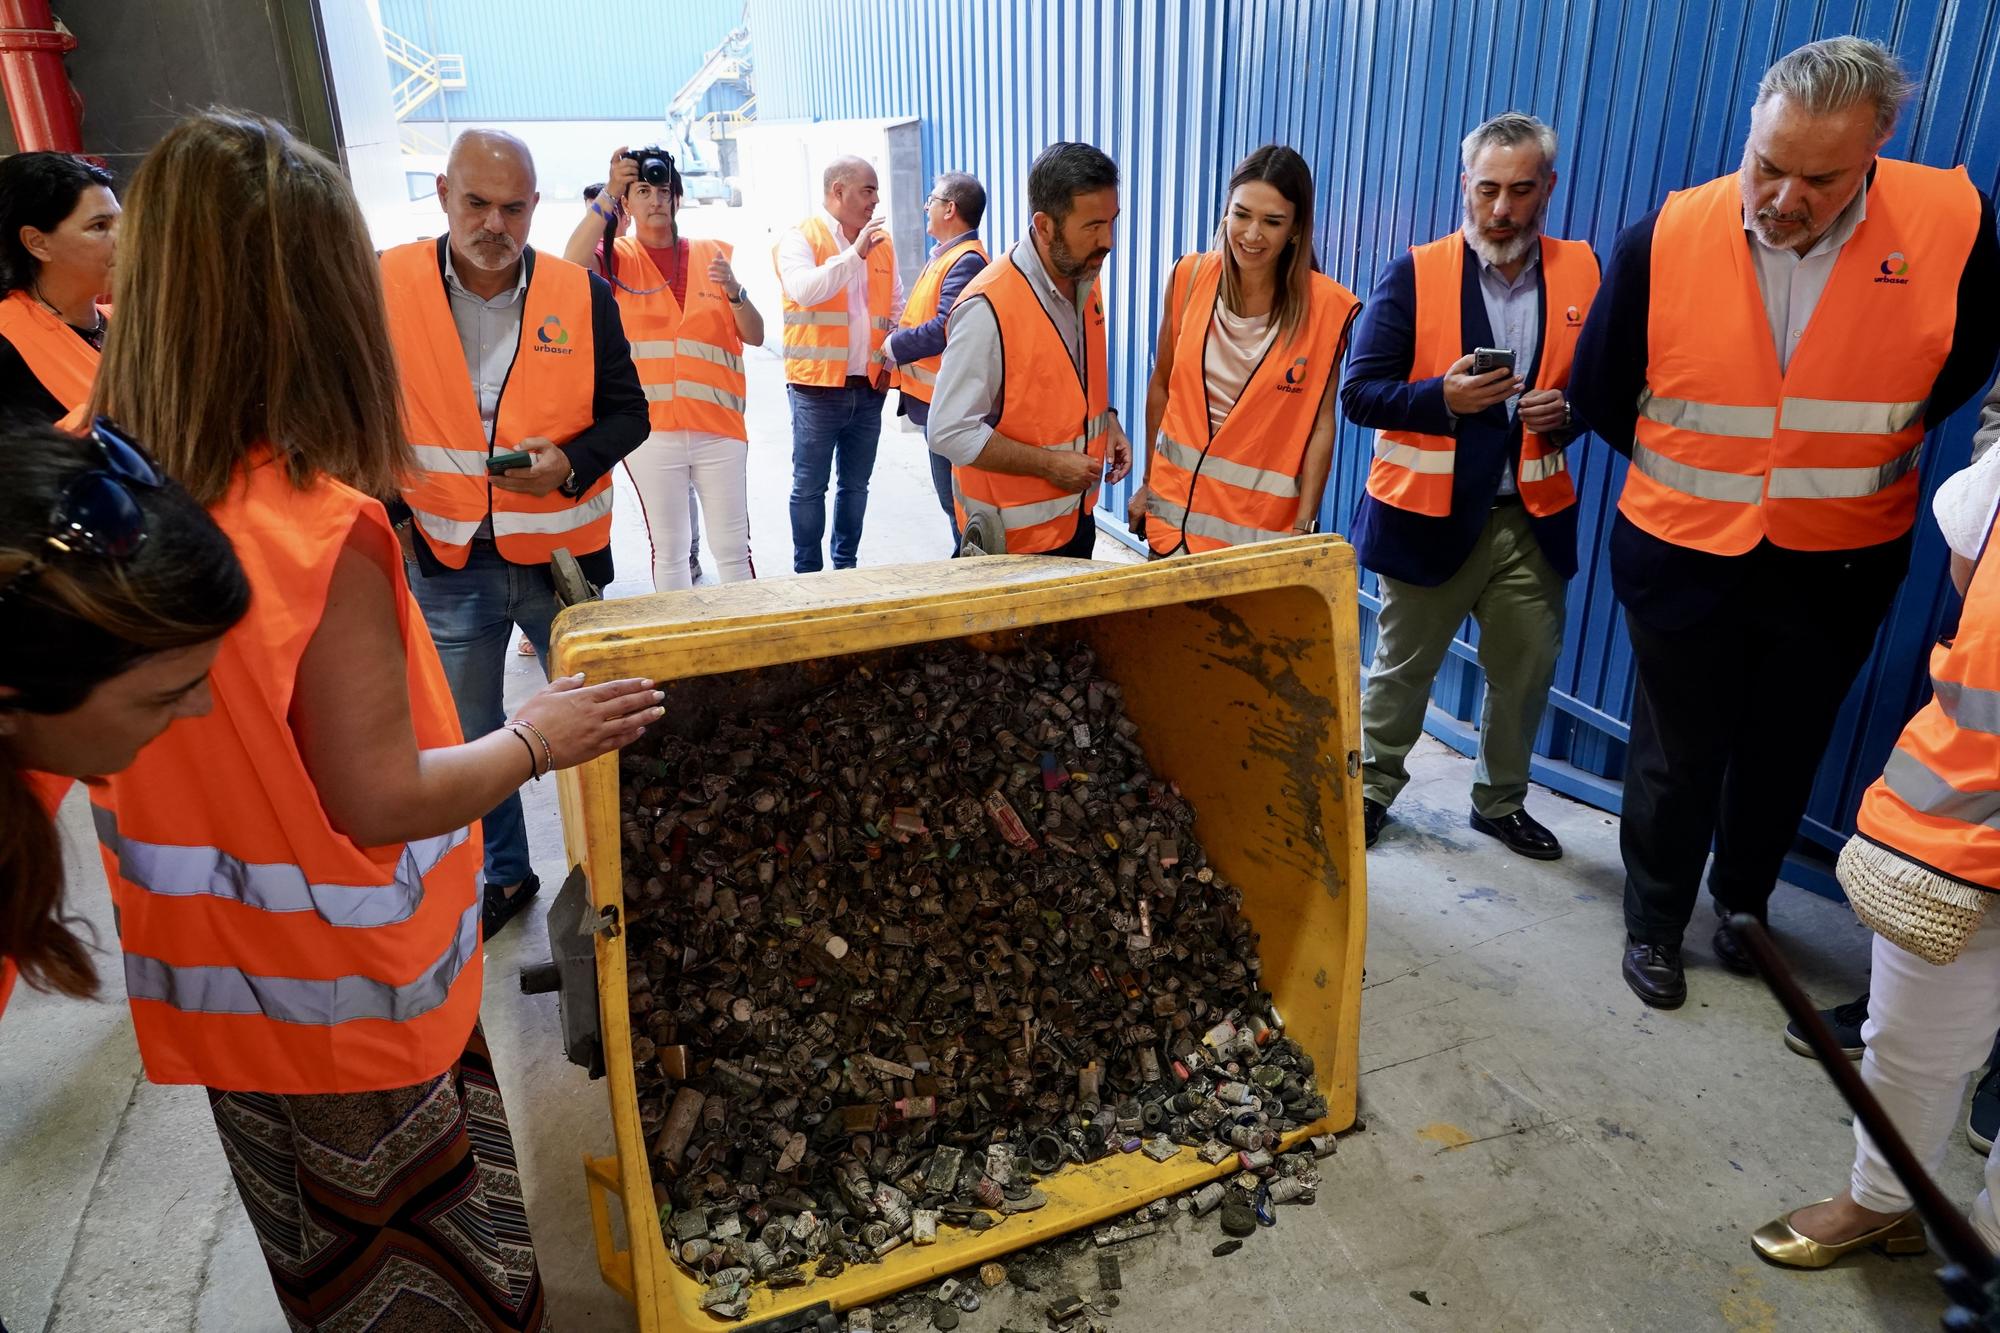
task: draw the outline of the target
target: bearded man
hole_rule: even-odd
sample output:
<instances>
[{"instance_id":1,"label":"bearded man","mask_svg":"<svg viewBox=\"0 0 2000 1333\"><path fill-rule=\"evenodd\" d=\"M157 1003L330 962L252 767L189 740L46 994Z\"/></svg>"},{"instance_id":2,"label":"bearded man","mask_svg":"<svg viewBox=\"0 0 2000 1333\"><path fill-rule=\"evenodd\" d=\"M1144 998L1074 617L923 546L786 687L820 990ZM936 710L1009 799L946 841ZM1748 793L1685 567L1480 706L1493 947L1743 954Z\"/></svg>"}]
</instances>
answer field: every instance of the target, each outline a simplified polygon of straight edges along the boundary
<instances>
[{"instance_id":1,"label":"bearded man","mask_svg":"<svg viewBox=\"0 0 2000 1333\"><path fill-rule=\"evenodd\" d=\"M1393 260L1359 317L1340 398L1347 419L1377 431L1367 485L1351 528L1358 559L1378 580L1377 644L1362 704L1365 831L1372 847L1409 776L1405 758L1422 731L1433 680L1467 615L1479 624L1478 657L1487 678L1469 823L1521 856L1550 861L1562 855L1557 838L1524 810L1532 746L1563 644L1565 584L1576 571L1576 498L1564 452L1580 431L1566 397L1572 353L1598 284L1598 264L1587 243L1547 237L1541 224L1557 179L1555 131L1532 116L1510 111L1478 125L1462 142L1463 226Z\"/></svg>"}]
</instances>

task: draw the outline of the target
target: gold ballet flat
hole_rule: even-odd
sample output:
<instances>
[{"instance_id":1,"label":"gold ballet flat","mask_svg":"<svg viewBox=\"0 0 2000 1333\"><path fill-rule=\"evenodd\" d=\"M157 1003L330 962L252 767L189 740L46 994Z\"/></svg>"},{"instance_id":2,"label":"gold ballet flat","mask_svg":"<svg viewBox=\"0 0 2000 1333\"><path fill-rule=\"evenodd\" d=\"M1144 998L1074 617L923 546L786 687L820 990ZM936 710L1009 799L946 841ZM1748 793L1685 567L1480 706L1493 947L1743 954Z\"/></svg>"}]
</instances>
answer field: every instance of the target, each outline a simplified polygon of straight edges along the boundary
<instances>
[{"instance_id":1,"label":"gold ballet flat","mask_svg":"<svg viewBox=\"0 0 2000 1333\"><path fill-rule=\"evenodd\" d=\"M1754 1249L1761 1258L1774 1264L1797 1269L1823 1269L1850 1253L1866 1247L1893 1255L1914 1255L1923 1253L1927 1248L1924 1226L1913 1211L1881 1227L1839 1244L1824 1243L1803 1235L1791 1225L1799 1209L1756 1229L1751 1238Z\"/></svg>"}]
</instances>

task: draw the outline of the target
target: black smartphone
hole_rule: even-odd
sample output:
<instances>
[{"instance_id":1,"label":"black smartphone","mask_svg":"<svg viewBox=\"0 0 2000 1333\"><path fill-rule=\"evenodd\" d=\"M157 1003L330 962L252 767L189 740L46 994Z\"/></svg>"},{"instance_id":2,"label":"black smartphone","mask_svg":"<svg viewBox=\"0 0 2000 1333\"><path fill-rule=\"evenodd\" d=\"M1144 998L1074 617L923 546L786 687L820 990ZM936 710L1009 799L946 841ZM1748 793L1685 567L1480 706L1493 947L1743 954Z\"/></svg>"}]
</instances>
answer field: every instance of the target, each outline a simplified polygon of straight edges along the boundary
<instances>
[{"instance_id":1,"label":"black smartphone","mask_svg":"<svg viewBox=\"0 0 2000 1333\"><path fill-rule=\"evenodd\" d=\"M1502 369L1512 371L1515 366L1515 352L1511 349L1482 347L1474 350L1474 358L1471 374L1475 376L1487 374Z\"/></svg>"},{"instance_id":2,"label":"black smartphone","mask_svg":"<svg viewBox=\"0 0 2000 1333\"><path fill-rule=\"evenodd\" d=\"M499 474L515 468L522 468L531 466L533 462L533 455L525 451L511 451L490 454L486 462L486 469L489 474Z\"/></svg>"}]
</instances>

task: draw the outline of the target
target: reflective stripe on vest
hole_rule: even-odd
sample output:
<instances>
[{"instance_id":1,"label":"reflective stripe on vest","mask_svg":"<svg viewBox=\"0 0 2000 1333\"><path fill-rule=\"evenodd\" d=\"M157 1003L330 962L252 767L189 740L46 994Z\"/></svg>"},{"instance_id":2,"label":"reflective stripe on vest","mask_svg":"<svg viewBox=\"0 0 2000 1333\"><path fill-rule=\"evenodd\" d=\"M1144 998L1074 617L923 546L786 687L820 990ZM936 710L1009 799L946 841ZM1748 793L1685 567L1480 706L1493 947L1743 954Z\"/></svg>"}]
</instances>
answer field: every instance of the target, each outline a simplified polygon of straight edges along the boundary
<instances>
[{"instance_id":1,"label":"reflective stripe on vest","mask_svg":"<svg viewBox=\"0 0 2000 1333\"><path fill-rule=\"evenodd\" d=\"M1289 526L1282 530L1260 529L1228 522L1209 514L1192 513L1156 494L1150 494L1148 502L1148 512L1190 535L1210 538L1223 545L1238 545L1293 536Z\"/></svg>"},{"instance_id":2,"label":"reflective stripe on vest","mask_svg":"<svg viewBox=\"0 0 2000 1333\"><path fill-rule=\"evenodd\" d=\"M245 565L253 593L249 614L223 638L212 672L213 712L183 719L90 795L117 918L135 1032L150 1080L270 1093L347 1093L410 1087L451 1067L478 1017L482 976L479 942L480 838L467 827L380 848L362 848L333 827L292 735L290 683L324 609L335 561L352 549L380 563L399 620L401 668L414 742L421 751L459 744L457 711L379 503L329 479L299 489L267 449L261 449L211 512Z\"/></svg>"},{"instance_id":3,"label":"reflective stripe on vest","mask_svg":"<svg viewBox=\"0 0 2000 1333\"><path fill-rule=\"evenodd\" d=\"M26 290L15 290L0 299L0 335L15 349L37 380L67 411L74 411L88 401L100 358L98 350L80 336L73 327L47 309ZM108 311L108 307L99 307L100 314Z\"/></svg>"},{"instance_id":4,"label":"reflective stripe on vest","mask_svg":"<svg viewBox=\"0 0 2000 1333\"><path fill-rule=\"evenodd\" d=\"M1914 522L1927 397L1954 341L1959 279L1978 228L1980 200L1962 170L1945 171L1882 158L1862 202L1863 218L1840 250L1811 319L1781 370L1743 224L1740 190L1733 174L1670 196L1655 225L1651 256L1647 373L1620 510L1630 522L1662 540L1719 555L1743 554L1762 541L1801 550L1849 549L1894 540Z\"/></svg>"},{"instance_id":5,"label":"reflective stripe on vest","mask_svg":"<svg viewBox=\"0 0 2000 1333\"><path fill-rule=\"evenodd\" d=\"M123 964L129 998L158 1002L182 1014L256 1016L287 1024L331 1026L367 1019L403 1023L428 1015L445 1003L469 962L478 955L480 940L480 904L475 902L460 916L458 928L446 950L414 980L395 986L362 975L322 979L261 975L233 967L206 965L173 965L154 958L127 952Z\"/></svg>"},{"instance_id":6,"label":"reflective stripe on vest","mask_svg":"<svg viewBox=\"0 0 2000 1333\"><path fill-rule=\"evenodd\" d=\"M449 568L463 568L472 538L491 514L497 552L513 564L543 565L560 545L581 556L604 548L610 542L609 474L599 478L577 501L561 495L535 496L493 488L484 466L491 453L513 450L532 437L565 444L594 422L596 363L589 276L585 270L551 255L532 253L516 352L502 391L490 444L444 286L438 242L424 241L391 248L380 256L389 327L401 381L404 428L423 470L402 492L432 552ZM532 522L502 520L513 515L532 516Z\"/></svg>"},{"instance_id":7,"label":"reflective stripe on vest","mask_svg":"<svg viewBox=\"0 0 2000 1333\"><path fill-rule=\"evenodd\" d=\"M1993 556L1996 525L1989 529L1983 555L1974 567L1953 639L1934 648L1929 662L1934 695L1904 728L1879 780L1864 791L1855 821L1861 834L1953 879L1989 890L2000 890L2000 560Z\"/></svg>"},{"instance_id":8,"label":"reflective stripe on vest","mask_svg":"<svg viewBox=\"0 0 2000 1333\"><path fill-rule=\"evenodd\" d=\"M1084 363L1081 371L1012 253L982 269L965 288L959 301L986 300L992 309L1000 336L1002 396L994 435L1017 446L1085 453L1102 465L1111 417L1108 404L1104 312L1094 283L1083 306ZM975 514L983 514L1004 533L1008 553L1031 554L1057 550L1074 536L1077 518L1095 505L1101 483L1095 482L1083 493L1063 490L1040 478L985 470L970 465L953 467L954 491L962 524Z\"/></svg>"},{"instance_id":9,"label":"reflective stripe on vest","mask_svg":"<svg viewBox=\"0 0 2000 1333\"><path fill-rule=\"evenodd\" d=\"M423 892L423 880L448 853L464 843L469 835L467 828L406 844L391 883L384 885L314 884L298 866L286 864L251 864L217 848L149 843L121 836L114 813L93 804L92 815L100 843L117 860L120 873L137 889L170 896L203 894L270 912L312 911L332 926L369 927L401 922L413 914Z\"/></svg>"},{"instance_id":10,"label":"reflective stripe on vest","mask_svg":"<svg viewBox=\"0 0 2000 1333\"><path fill-rule=\"evenodd\" d=\"M649 252L636 238L624 237L614 242L620 268L632 274L635 281L614 288L648 409L652 431L686 430L746 441L747 382L733 305L707 271L717 259L729 260L734 252L724 243L702 239L688 241L685 305L677 298Z\"/></svg>"},{"instance_id":11,"label":"reflective stripe on vest","mask_svg":"<svg viewBox=\"0 0 2000 1333\"><path fill-rule=\"evenodd\" d=\"M779 274L782 337L786 379L790 383L836 388L845 383L849 359L848 294L846 283L827 300L811 307L796 303L785 288L778 246L772 248L773 267ZM891 316L894 298L894 255L887 239L876 244L865 257L869 348L867 363L871 368L883 364L882 346L894 322ZM823 219L816 214L800 223L797 229L811 245L815 265L823 265L843 249Z\"/></svg>"},{"instance_id":12,"label":"reflective stripe on vest","mask_svg":"<svg viewBox=\"0 0 2000 1333\"><path fill-rule=\"evenodd\" d=\"M1166 300L1175 323L1165 411L1153 443L1145 483L1151 498L1146 536L1154 555L1208 551L1238 541L1290 535L1299 512L1300 475L1321 408L1329 406L1348 322L1359 302L1344 288L1320 273L1309 276L1307 308L1296 329L1281 342L1275 332L1219 426L1212 422L1205 355L1222 295L1223 261L1220 253L1201 253L1176 262ZM1184 525L1177 516L1192 513L1195 519Z\"/></svg>"},{"instance_id":13,"label":"reflective stripe on vest","mask_svg":"<svg viewBox=\"0 0 2000 1333\"><path fill-rule=\"evenodd\" d=\"M909 292L898 326L906 329L925 324L945 312L942 307L943 281L966 253L978 253L982 268L989 260L987 249L976 235L968 233L929 260ZM897 386L910 398L927 403L932 401L941 354L902 364L896 368Z\"/></svg>"},{"instance_id":14,"label":"reflective stripe on vest","mask_svg":"<svg viewBox=\"0 0 2000 1333\"><path fill-rule=\"evenodd\" d=\"M1598 264L1587 242L1541 237L1539 273L1544 319L1535 360L1533 389L1566 388L1577 339L1600 282ZM1416 302L1415 346L1409 378L1412 383L1441 376L1470 349L1460 318L1468 246L1458 232L1411 249ZM1382 503L1426 516L1443 517L1451 513L1456 462L1456 438L1407 430L1379 431L1367 482L1367 493ZM1524 507L1535 517L1548 517L1577 503L1563 450L1539 433L1523 429L1513 471Z\"/></svg>"}]
</instances>

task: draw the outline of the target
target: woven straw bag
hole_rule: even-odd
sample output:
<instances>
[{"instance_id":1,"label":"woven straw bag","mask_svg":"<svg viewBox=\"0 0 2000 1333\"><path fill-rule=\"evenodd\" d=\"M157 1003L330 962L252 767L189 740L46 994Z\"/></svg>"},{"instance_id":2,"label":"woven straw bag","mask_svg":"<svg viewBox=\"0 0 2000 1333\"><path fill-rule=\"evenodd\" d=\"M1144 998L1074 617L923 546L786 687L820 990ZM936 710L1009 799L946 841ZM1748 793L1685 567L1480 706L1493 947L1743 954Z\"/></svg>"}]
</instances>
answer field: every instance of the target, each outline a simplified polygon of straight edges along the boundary
<instances>
[{"instance_id":1,"label":"woven straw bag","mask_svg":"<svg viewBox=\"0 0 2000 1333\"><path fill-rule=\"evenodd\" d=\"M1858 835L1845 845L1837 861L1836 877L1857 916L1870 928L1895 945L1939 967L1953 961L1982 921L1994 894L1963 881L1948 877Z\"/></svg>"}]
</instances>

